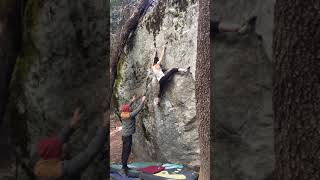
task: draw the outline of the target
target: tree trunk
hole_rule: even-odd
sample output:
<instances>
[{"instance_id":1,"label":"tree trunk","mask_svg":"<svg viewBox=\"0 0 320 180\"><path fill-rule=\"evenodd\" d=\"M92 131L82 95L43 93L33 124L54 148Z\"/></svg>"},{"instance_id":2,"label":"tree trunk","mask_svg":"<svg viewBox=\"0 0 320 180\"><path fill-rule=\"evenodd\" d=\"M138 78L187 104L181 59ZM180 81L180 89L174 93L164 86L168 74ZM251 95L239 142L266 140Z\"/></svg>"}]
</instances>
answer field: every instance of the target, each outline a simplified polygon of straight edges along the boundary
<instances>
[{"instance_id":1,"label":"tree trunk","mask_svg":"<svg viewBox=\"0 0 320 180\"><path fill-rule=\"evenodd\" d=\"M199 123L200 153L200 160L201 160L199 180L210 180L210 136L209 132L210 128L209 124L210 120L210 23L209 19L210 17L209 8L210 10L209 4L210 6L209 0L199 0L198 35L198 40L196 70L196 98L197 100L196 105L196 109L197 119Z\"/></svg>"},{"instance_id":2,"label":"tree trunk","mask_svg":"<svg viewBox=\"0 0 320 180\"><path fill-rule=\"evenodd\" d=\"M277 0L275 6L275 26L273 48L275 61L274 68L274 79L273 106L275 118L275 152L276 158L275 177L280 180L320 180L320 77L320 1L313 1L295 0L291 1Z\"/></svg>"},{"instance_id":3,"label":"tree trunk","mask_svg":"<svg viewBox=\"0 0 320 180\"><path fill-rule=\"evenodd\" d=\"M20 50L21 40L21 27L22 7L21 9L22 4L22 0L1 0L0 5L0 125L1 125L7 102L8 92L8 88L11 77L15 63L17 57Z\"/></svg>"},{"instance_id":4,"label":"tree trunk","mask_svg":"<svg viewBox=\"0 0 320 180\"><path fill-rule=\"evenodd\" d=\"M16 60L20 51L22 32L21 27L22 9L22 0L1 0L0 3L0 143L0 161L2 165L2 170L6 170L11 166L14 159L15 154L12 150L14 145L10 143L11 136L10 138L9 122L4 122L4 115L5 113L9 95L9 86L13 71Z\"/></svg>"},{"instance_id":5,"label":"tree trunk","mask_svg":"<svg viewBox=\"0 0 320 180\"><path fill-rule=\"evenodd\" d=\"M117 65L125 46L130 35L136 28L138 24L140 19L145 11L149 6L149 0L141 0L141 1L131 16L124 25L121 30L118 34L117 37L119 37L118 41L115 43L115 47L111 49L111 56L110 77L110 89L111 87L110 98L112 97L114 83L117 75Z\"/></svg>"}]
</instances>

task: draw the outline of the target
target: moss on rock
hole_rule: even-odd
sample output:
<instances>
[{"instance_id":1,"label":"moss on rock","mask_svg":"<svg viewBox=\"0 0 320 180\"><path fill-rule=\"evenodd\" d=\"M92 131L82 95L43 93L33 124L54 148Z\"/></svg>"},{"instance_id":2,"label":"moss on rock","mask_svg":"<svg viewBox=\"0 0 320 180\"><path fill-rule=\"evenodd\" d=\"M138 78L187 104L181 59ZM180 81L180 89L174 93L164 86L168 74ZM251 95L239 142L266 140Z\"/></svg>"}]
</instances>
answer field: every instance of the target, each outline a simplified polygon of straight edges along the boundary
<instances>
[{"instance_id":1,"label":"moss on rock","mask_svg":"<svg viewBox=\"0 0 320 180\"><path fill-rule=\"evenodd\" d=\"M34 46L30 37L29 38L30 33L24 32L22 50L21 54L17 58L12 77L10 84L10 95L6 113L5 118L9 123L12 131L12 137L14 137L14 142L19 148L23 155L27 157L29 153L27 148L30 141L30 135L28 129L28 123L30 112L29 113L30 108L25 108L27 104L25 93L25 85L28 81L28 77L30 76L30 71L33 64L37 61L38 57L38 51ZM30 20L31 19L36 20L35 16L37 12L42 5L38 4L44 2L42 1L28 1L27 4L25 18ZM36 22L32 20L32 24L26 24L31 21L25 23L26 30L32 31L32 26L34 26Z\"/></svg>"},{"instance_id":2,"label":"moss on rock","mask_svg":"<svg viewBox=\"0 0 320 180\"><path fill-rule=\"evenodd\" d=\"M28 28L26 29L32 30L38 23L38 18L41 12L43 6L45 2L44 0L28 0L25 9L25 16L24 14L25 22L25 26Z\"/></svg>"},{"instance_id":3,"label":"moss on rock","mask_svg":"<svg viewBox=\"0 0 320 180\"><path fill-rule=\"evenodd\" d=\"M124 77L123 77L124 75L122 73L122 69L123 65L126 60L124 56L125 55L122 55L119 60L117 66L117 76L115 80L114 87L113 86L114 90L114 94L113 98L116 100L113 102L118 103L118 104L115 105L115 107L119 107L119 102L121 98L119 94L120 85Z\"/></svg>"},{"instance_id":4,"label":"moss on rock","mask_svg":"<svg viewBox=\"0 0 320 180\"><path fill-rule=\"evenodd\" d=\"M176 4L179 9L179 12L185 12L187 9L189 5L188 0L174 0L173 3L175 6Z\"/></svg>"},{"instance_id":5,"label":"moss on rock","mask_svg":"<svg viewBox=\"0 0 320 180\"><path fill-rule=\"evenodd\" d=\"M153 32L154 40L155 38L159 32L163 22L164 16L165 18L166 0L159 0L158 4L157 5L151 15L148 16L146 22L145 20L146 26L146 28L149 33Z\"/></svg>"},{"instance_id":6,"label":"moss on rock","mask_svg":"<svg viewBox=\"0 0 320 180\"><path fill-rule=\"evenodd\" d=\"M10 124L10 128L12 131L12 137L14 137L14 141L16 145L20 148L21 152L27 157L29 153L27 148L30 141L30 138L28 130L28 109L20 109L24 107L26 103L24 92L24 86L28 76L32 63L31 58L26 58L18 57L17 61L10 86L10 99L9 103L7 107L6 117L5 117Z\"/></svg>"}]
</instances>

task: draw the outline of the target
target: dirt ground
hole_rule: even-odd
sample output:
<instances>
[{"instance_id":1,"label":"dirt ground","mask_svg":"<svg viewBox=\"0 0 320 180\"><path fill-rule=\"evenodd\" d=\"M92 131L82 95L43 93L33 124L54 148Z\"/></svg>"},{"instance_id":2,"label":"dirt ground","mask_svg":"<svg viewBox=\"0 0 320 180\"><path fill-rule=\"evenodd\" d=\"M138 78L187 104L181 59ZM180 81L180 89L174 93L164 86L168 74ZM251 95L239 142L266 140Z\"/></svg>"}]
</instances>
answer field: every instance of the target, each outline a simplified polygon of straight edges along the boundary
<instances>
[{"instance_id":1,"label":"dirt ground","mask_svg":"<svg viewBox=\"0 0 320 180\"><path fill-rule=\"evenodd\" d=\"M111 121L110 126L110 159L112 163L121 163L122 144L122 141L121 122L113 117L109 120ZM129 162L130 164L133 160L133 154L131 154L129 158L128 164Z\"/></svg>"}]
</instances>

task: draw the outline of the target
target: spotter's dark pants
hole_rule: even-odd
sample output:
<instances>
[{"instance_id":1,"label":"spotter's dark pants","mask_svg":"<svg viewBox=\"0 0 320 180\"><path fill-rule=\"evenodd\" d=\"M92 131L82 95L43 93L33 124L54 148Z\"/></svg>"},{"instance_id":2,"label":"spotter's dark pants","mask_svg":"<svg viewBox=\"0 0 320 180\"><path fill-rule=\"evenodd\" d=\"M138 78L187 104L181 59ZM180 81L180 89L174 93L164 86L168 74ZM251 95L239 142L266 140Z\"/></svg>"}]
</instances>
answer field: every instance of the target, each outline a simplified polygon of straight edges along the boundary
<instances>
[{"instance_id":1,"label":"spotter's dark pants","mask_svg":"<svg viewBox=\"0 0 320 180\"><path fill-rule=\"evenodd\" d=\"M132 144L132 135L128 136L122 136L122 140L123 144L122 149L122 168L127 168L127 165L129 157L131 152Z\"/></svg>"}]
</instances>

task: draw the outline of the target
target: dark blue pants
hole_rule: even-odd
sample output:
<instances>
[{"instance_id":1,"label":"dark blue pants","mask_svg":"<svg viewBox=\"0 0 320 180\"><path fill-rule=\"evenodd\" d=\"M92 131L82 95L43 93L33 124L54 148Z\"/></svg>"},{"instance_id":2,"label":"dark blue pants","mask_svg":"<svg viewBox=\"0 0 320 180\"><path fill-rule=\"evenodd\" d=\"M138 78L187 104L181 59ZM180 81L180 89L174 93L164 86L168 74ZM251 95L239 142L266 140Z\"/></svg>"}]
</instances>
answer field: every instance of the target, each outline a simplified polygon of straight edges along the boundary
<instances>
[{"instance_id":1,"label":"dark blue pants","mask_svg":"<svg viewBox=\"0 0 320 180\"><path fill-rule=\"evenodd\" d=\"M122 136L122 140L123 144L122 149L122 166L123 168L127 168L127 165L129 157L131 152L132 144L132 135L128 136Z\"/></svg>"}]
</instances>

